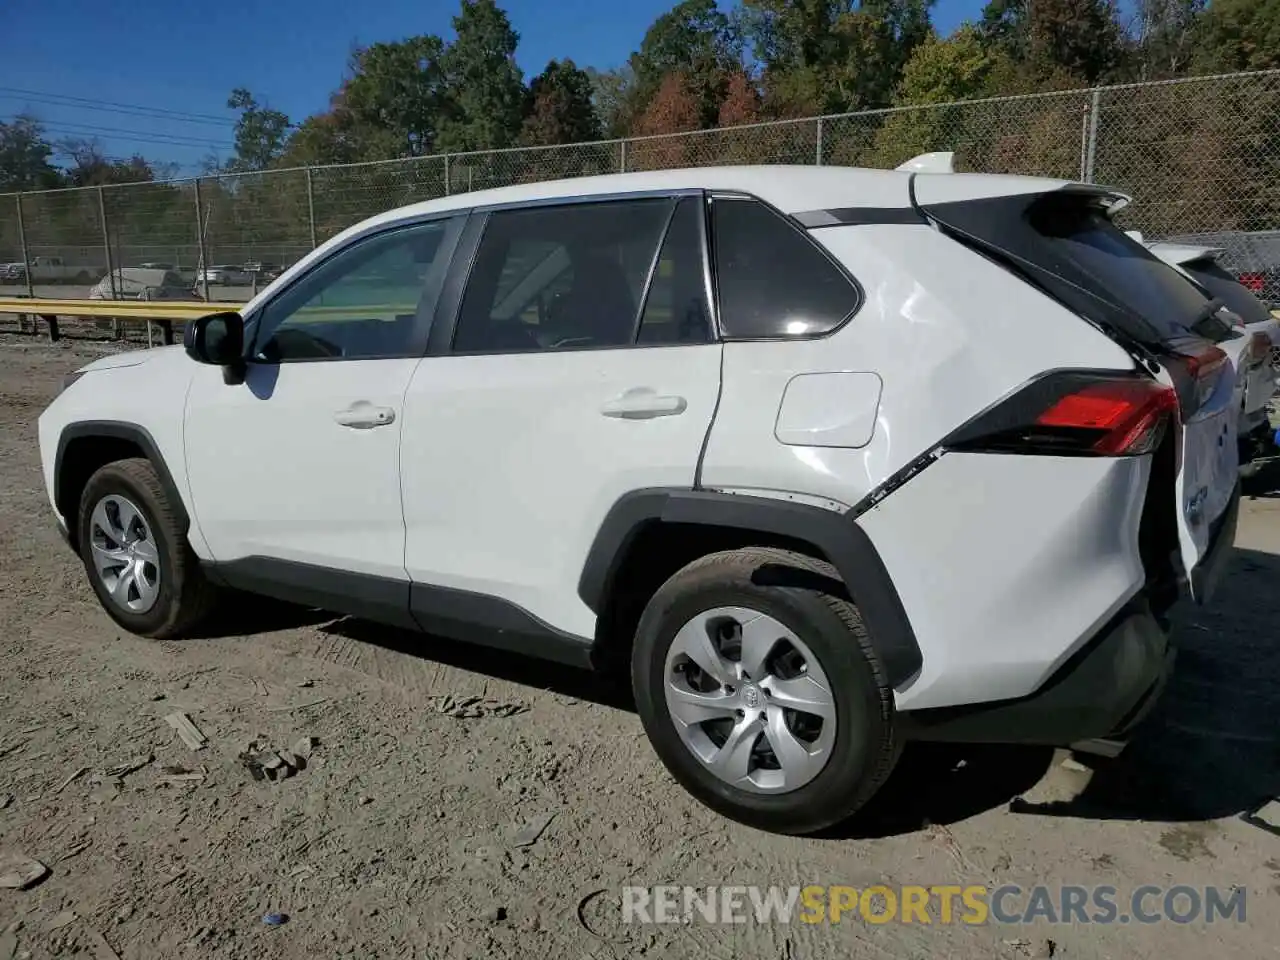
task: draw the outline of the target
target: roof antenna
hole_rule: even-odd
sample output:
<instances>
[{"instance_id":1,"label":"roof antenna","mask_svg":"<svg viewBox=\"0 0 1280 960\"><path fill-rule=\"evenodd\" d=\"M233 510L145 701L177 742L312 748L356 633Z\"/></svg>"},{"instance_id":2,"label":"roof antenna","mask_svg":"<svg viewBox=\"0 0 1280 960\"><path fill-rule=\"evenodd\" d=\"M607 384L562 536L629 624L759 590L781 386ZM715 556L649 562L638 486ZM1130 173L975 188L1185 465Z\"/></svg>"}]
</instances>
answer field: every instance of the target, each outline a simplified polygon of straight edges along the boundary
<instances>
[{"instance_id":1,"label":"roof antenna","mask_svg":"<svg viewBox=\"0 0 1280 960\"><path fill-rule=\"evenodd\" d=\"M954 152L948 151L921 154L894 168L899 171L921 173L955 173L954 164Z\"/></svg>"}]
</instances>

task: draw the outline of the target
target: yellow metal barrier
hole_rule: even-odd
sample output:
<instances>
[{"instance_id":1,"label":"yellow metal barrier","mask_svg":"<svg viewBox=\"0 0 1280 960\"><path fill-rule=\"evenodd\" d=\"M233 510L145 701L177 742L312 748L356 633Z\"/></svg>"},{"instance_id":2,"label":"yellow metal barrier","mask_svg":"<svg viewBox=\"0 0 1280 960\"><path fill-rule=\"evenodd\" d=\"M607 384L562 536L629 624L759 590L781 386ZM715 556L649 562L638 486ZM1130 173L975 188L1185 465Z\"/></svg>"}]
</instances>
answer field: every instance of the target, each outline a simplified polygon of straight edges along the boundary
<instances>
[{"instance_id":1,"label":"yellow metal barrier","mask_svg":"<svg viewBox=\"0 0 1280 960\"><path fill-rule=\"evenodd\" d=\"M146 322L148 326L148 341L151 341L151 325L156 322L161 326L164 344L173 342L172 322L185 322L216 312L241 310L245 304L236 302L115 300L79 299L44 299L12 297L0 299L0 314L28 315L41 318L48 324L50 340L55 342L60 338L58 317L80 317L110 319L116 321L133 320ZM417 304L357 304L342 306L306 306L296 314L324 322L363 319L391 320L416 311Z\"/></svg>"},{"instance_id":2,"label":"yellow metal barrier","mask_svg":"<svg viewBox=\"0 0 1280 960\"><path fill-rule=\"evenodd\" d=\"M148 320L188 320L219 311L241 309L245 304L198 301L164 301L73 299L0 298L0 313L33 314L44 316L95 317Z\"/></svg>"},{"instance_id":3,"label":"yellow metal barrier","mask_svg":"<svg viewBox=\"0 0 1280 960\"><path fill-rule=\"evenodd\" d=\"M161 326L163 344L173 344L173 322L192 320L210 313L226 310L240 310L243 303L231 303L196 301L101 300L95 299L50 299L11 297L0 299L0 312L42 318L48 326L50 342L57 342L60 338L58 317L81 317L110 319L117 322L125 320L140 320L147 324L148 344L152 344L153 322Z\"/></svg>"}]
</instances>

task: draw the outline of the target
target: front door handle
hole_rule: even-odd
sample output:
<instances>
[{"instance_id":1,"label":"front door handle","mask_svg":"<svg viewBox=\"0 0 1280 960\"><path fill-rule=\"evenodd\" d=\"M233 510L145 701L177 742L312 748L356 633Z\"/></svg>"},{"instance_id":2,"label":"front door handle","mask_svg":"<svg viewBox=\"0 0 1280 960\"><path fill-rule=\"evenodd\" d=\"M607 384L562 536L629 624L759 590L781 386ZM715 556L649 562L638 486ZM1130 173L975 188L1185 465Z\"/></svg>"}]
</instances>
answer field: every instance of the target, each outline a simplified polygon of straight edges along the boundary
<instances>
[{"instance_id":1,"label":"front door handle","mask_svg":"<svg viewBox=\"0 0 1280 960\"><path fill-rule=\"evenodd\" d=\"M646 419L658 417L679 415L687 409L687 402L684 397L673 395L660 395L648 388L633 388L603 405L600 412L605 416L626 419Z\"/></svg>"},{"instance_id":2,"label":"front door handle","mask_svg":"<svg viewBox=\"0 0 1280 960\"><path fill-rule=\"evenodd\" d=\"M369 429L394 423L395 413L392 408L376 406L366 401L357 401L348 408L334 413L334 419L338 424L355 429Z\"/></svg>"}]
</instances>

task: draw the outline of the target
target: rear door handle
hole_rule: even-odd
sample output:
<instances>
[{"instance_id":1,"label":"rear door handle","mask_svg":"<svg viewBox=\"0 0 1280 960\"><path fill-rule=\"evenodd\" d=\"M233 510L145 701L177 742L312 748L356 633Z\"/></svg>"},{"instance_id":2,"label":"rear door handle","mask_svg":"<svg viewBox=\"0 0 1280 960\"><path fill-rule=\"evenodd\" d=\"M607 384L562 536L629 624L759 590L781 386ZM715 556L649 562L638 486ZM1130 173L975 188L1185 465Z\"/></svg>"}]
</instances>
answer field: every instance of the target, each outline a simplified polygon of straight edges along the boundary
<instances>
[{"instance_id":1,"label":"rear door handle","mask_svg":"<svg viewBox=\"0 0 1280 960\"><path fill-rule=\"evenodd\" d=\"M648 388L633 388L603 405L600 412L605 416L626 419L645 419L678 415L684 412L688 405L685 397L673 395L660 395Z\"/></svg>"},{"instance_id":2,"label":"rear door handle","mask_svg":"<svg viewBox=\"0 0 1280 960\"><path fill-rule=\"evenodd\" d=\"M334 413L334 420L340 425L355 429L369 429L394 423L395 413L392 408L376 406L366 401L357 401L345 410L341 410Z\"/></svg>"}]
</instances>

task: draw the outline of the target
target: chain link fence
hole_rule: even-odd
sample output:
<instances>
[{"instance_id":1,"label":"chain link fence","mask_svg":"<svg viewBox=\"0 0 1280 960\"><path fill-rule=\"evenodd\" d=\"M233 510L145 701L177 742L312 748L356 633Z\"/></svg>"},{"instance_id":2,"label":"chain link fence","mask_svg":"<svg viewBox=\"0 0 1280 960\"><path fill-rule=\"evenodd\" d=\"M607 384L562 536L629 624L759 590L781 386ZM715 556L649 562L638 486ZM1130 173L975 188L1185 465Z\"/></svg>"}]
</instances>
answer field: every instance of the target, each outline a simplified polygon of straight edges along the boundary
<instances>
[{"instance_id":1,"label":"chain link fence","mask_svg":"<svg viewBox=\"0 0 1280 960\"><path fill-rule=\"evenodd\" d=\"M669 135L549 147L512 149L128 185L0 195L0 280L27 285L41 296L84 296L86 286L127 268L155 265L171 270L212 299L242 300L257 282L367 216L406 204L493 187L586 175L732 163L813 164L891 167L925 151L952 150L960 170L1036 175L1108 184L1132 194L1136 201L1122 215L1125 226L1152 238L1200 239L1228 248L1236 270L1280 269L1280 71L1259 72L889 109Z\"/></svg>"}]
</instances>

